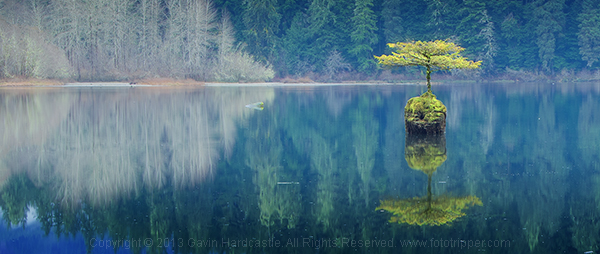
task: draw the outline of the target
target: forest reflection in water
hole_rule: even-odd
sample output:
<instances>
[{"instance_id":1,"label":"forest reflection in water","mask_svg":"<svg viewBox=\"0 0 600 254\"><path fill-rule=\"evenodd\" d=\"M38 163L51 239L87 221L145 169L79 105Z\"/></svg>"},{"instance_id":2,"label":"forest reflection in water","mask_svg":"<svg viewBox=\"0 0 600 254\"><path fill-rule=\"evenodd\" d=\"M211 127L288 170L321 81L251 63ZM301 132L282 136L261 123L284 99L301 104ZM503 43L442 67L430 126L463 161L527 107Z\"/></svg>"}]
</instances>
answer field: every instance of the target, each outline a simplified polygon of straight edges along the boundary
<instances>
[{"instance_id":1,"label":"forest reflection in water","mask_svg":"<svg viewBox=\"0 0 600 254\"><path fill-rule=\"evenodd\" d=\"M175 93L159 89L147 90L80 89L76 90L15 91L10 90L3 94L4 107L1 112L4 119L2 153L1 186L12 175L25 172L34 185L51 187L52 193L56 193L57 201L71 205L81 200L101 205L124 195L138 192L144 186L151 188L162 188L167 182L177 188L192 186L213 175L219 157L230 157L236 136L236 122L244 119L254 113L244 109L244 102L259 100L272 101L274 94L272 90L259 89L242 93L230 90L222 91L183 90Z\"/></svg>"},{"instance_id":2,"label":"forest reflection in water","mask_svg":"<svg viewBox=\"0 0 600 254\"><path fill-rule=\"evenodd\" d=\"M359 249L384 253L409 252L513 252L598 251L600 216L600 115L597 111L600 92L599 84L554 85L545 84L504 85L457 84L435 87L436 94L448 107L448 126L443 142L419 144L404 135L403 107L408 98L419 94L421 86L372 86L280 88L259 88L211 87L196 89L5 89L1 91L0 196L3 220L10 228L0 232L0 238L20 242L2 249L20 252L31 250L34 238L17 236L39 234L67 250L64 235L81 240L88 251L98 251L100 240L154 239L152 246L129 241L129 247L119 246L119 250L161 252L168 248L178 252L316 252L342 252ZM421 201L453 210L452 214L431 223L396 223L383 206L396 203L408 204ZM443 246L444 240L470 243L474 246ZM437 156L419 158L413 149L421 149ZM264 110L255 110L244 106L263 101ZM408 244L408 240L424 241L418 247ZM485 240L487 245L475 246L475 240ZM410 213L401 210L397 219ZM268 245L276 241L280 243L279 247ZM437 247L432 239L442 240Z\"/></svg>"}]
</instances>

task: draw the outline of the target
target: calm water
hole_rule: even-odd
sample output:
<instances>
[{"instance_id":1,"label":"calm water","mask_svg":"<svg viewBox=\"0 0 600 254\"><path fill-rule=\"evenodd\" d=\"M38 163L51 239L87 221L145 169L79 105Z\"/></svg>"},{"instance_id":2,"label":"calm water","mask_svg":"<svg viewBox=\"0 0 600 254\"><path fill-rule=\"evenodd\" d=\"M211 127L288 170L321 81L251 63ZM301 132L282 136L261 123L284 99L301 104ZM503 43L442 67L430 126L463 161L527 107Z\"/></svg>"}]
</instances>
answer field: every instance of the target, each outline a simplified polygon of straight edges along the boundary
<instances>
[{"instance_id":1,"label":"calm water","mask_svg":"<svg viewBox=\"0 0 600 254\"><path fill-rule=\"evenodd\" d=\"M458 84L434 86L434 91L448 108L446 136L429 138L405 137L403 108L407 100L425 90L423 86L328 86L293 88L287 87L209 87L194 89L149 88L57 88L0 90L0 209L0 253L115 253L307 253L581 253L600 249L600 84L578 84L560 85L527 83L523 84ZM264 101L264 110L250 109L244 105Z\"/></svg>"}]
</instances>

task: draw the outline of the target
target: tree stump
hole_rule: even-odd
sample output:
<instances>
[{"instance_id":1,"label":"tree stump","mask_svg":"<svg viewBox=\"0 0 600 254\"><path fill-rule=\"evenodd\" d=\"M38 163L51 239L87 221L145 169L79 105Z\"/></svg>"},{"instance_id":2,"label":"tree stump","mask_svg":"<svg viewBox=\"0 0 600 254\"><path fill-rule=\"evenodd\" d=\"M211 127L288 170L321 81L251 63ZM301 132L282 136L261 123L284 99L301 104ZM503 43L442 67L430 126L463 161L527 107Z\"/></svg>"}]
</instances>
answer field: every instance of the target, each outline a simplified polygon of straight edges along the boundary
<instances>
[{"instance_id":1,"label":"tree stump","mask_svg":"<svg viewBox=\"0 0 600 254\"><path fill-rule=\"evenodd\" d=\"M405 123L406 133L414 135L417 134L442 134L445 132L446 120L446 108L444 104L436 98L434 94L429 91L420 96L409 99L405 108Z\"/></svg>"}]
</instances>

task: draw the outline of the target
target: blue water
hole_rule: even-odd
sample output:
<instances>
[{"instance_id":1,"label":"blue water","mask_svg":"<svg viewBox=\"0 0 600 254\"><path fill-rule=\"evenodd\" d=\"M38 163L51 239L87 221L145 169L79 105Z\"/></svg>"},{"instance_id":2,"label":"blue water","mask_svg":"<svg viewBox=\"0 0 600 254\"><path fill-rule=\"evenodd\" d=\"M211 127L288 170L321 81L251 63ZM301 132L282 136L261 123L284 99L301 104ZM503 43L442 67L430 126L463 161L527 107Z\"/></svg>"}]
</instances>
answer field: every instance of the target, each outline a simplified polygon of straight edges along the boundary
<instances>
[{"instance_id":1,"label":"blue water","mask_svg":"<svg viewBox=\"0 0 600 254\"><path fill-rule=\"evenodd\" d=\"M0 211L0 253L291 253L580 253L600 250L600 110L600 84L544 84L538 83L496 84L434 84L433 91L448 108L446 135L434 137L406 137L402 110L408 99L425 91L424 85L379 85L273 87L131 88L74 88L0 89ZM264 102L264 107L245 107L255 102Z\"/></svg>"}]
</instances>

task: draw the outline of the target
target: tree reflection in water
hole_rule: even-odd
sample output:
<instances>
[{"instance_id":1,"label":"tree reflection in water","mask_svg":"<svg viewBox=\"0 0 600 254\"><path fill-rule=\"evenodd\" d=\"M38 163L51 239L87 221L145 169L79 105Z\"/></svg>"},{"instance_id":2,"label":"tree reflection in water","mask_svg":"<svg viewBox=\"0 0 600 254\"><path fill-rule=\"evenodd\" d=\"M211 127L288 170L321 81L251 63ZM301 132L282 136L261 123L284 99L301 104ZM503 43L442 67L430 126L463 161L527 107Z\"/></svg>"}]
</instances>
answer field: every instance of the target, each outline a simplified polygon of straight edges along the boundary
<instances>
[{"instance_id":1,"label":"tree reflection in water","mask_svg":"<svg viewBox=\"0 0 600 254\"><path fill-rule=\"evenodd\" d=\"M428 176L427 193L427 197L415 197L407 199L392 199L382 200L380 206L376 208L377 211L381 209L393 213L389 221L393 223L416 225L421 226L425 225L438 226L452 223L455 220L466 215L463 210L475 205L482 205L481 200L474 196L460 197L452 197L448 195L443 195L440 197L433 197L431 189L431 181L433 173L447 160L445 135L407 135L405 151L405 157L408 164L412 169L421 171Z\"/></svg>"},{"instance_id":2,"label":"tree reflection in water","mask_svg":"<svg viewBox=\"0 0 600 254\"><path fill-rule=\"evenodd\" d=\"M536 84L526 86L476 85L440 87L439 97L448 102L452 119L447 129L448 155L445 141L423 142L405 137L401 110L406 98L418 91L410 86L305 87L298 89L249 88L149 89L80 89L2 90L0 109L0 205L4 222L12 227L10 232L0 230L0 238L13 240L21 246L32 246L13 233L32 229L52 235L44 241L74 236L86 239L140 239L151 238L196 240L235 239L300 239L393 240L394 246L400 246L400 239L462 238L467 239L510 239L510 248L482 248L488 253L520 253L583 252L597 249L598 239L598 164L598 89L586 90L586 85L578 84L572 89L556 89ZM244 252L313 253L316 247L275 249L264 248L209 246L186 242L182 247L130 247L133 253L171 251L175 253ZM323 253L350 253L354 248L319 248ZM264 100L264 110L247 109L246 104ZM417 170L427 174L427 195L421 195L425 179ZM381 248L373 252L396 253L398 248ZM422 253L423 248L403 249L403 253ZM37 215L37 223L32 225L26 215ZM372 212L378 206L391 212ZM40 251L24 249L18 252L36 253ZM424 225L454 225L430 227Z\"/></svg>"}]
</instances>

